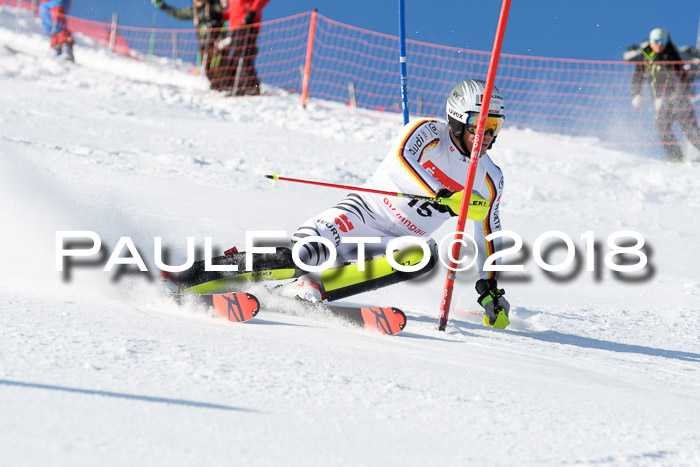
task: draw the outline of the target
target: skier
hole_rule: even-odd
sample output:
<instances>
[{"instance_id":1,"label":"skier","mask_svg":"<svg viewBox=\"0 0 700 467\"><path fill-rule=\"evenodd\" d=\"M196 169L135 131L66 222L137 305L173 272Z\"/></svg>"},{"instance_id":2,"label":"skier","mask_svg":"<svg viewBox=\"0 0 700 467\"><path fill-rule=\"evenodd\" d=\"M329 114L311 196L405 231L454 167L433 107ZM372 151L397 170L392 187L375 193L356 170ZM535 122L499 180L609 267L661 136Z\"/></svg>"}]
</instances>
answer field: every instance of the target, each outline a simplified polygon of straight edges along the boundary
<instances>
[{"instance_id":1,"label":"skier","mask_svg":"<svg viewBox=\"0 0 700 467\"><path fill-rule=\"evenodd\" d=\"M233 52L230 59L229 78L228 86L231 90L233 95L260 95L259 81L254 64L257 53L257 39L259 34L263 8L268 4L270 0L221 0L221 4L225 9L224 13L228 21L230 35L217 43L218 49L224 49L232 46Z\"/></svg>"},{"instance_id":2,"label":"skier","mask_svg":"<svg viewBox=\"0 0 700 467\"><path fill-rule=\"evenodd\" d=\"M246 274L254 280L298 277L294 281L279 287L280 294L312 301L335 300L416 277L426 273L434 267L437 255L436 243L429 235L459 212L473 143L485 88L484 81L471 79L459 83L451 91L446 104L447 123L432 119L422 119L408 124L378 169L363 186L367 188L415 194L423 193L429 198L438 198L439 202L364 193L351 193L337 205L308 219L292 236L292 243L299 243L299 259L308 266L326 265L332 254L327 244L334 245L340 267L326 269L321 273L301 273L293 261L290 249L278 249L278 253L257 255L253 261L253 271ZM486 258L501 249L501 239L487 241L485 237L501 228L499 208L504 183L502 172L485 152L491 148L504 124L504 100L498 88L494 87L469 209L469 218L474 220L474 236L477 242L479 271L480 278L476 283L479 304L485 308L487 324L506 323L510 307L503 290L498 288L495 272L482 270ZM173 289L204 293L225 288L227 272L205 271L202 261L183 273L163 275L160 279ZM397 245L394 260L403 265L415 265L423 261L423 251L404 237L418 237L430 245L430 259L420 271L405 272L388 267L386 257L382 255L390 241L403 238L405 245ZM358 254L357 243L346 242L359 237L378 237L379 243L366 244L365 261L354 264ZM242 264L246 254L230 251L222 257L214 258L213 265ZM308 237L322 237L326 242L311 241L303 244Z\"/></svg>"},{"instance_id":3,"label":"skier","mask_svg":"<svg viewBox=\"0 0 700 467\"><path fill-rule=\"evenodd\" d=\"M192 6L180 9L168 5L162 0L151 0L155 8L159 8L169 15L179 19L191 19L198 30L199 38L199 48L206 75L210 82L210 88L214 90L225 90L226 75L229 67L228 57L229 49L217 49L215 45L225 30L223 19L223 8L219 0L192 0Z\"/></svg>"},{"instance_id":4,"label":"skier","mask_svg":"<svg viewBox=\"0 0 700 467\"><path fill-rule=\"evenodd\" d=\"M643 80L648 80L655 111L655 125L668 161L681 161L682 152L672 128L673 122L678 122L687 139L700 151L700 128L692 101L693 91L693 81L684 68L678 51L671 40L669 32L663 28L655 28L650 33L648 43L644 43L639 47L631 46L623 56L627 61L639 62L635 68L631 83L632 91L632 104L635 109L641 109L643 105Z\"/></svg>"},{"instance_id":5,"label":"skier","mask_svg":"<svg viewBox=\"0 0 700 467\"><path fill-rule=\"evenodd\" d=\"M74 40L71 33L68 29L66 23L66 14L70 7L70 0L41 0L40 7L40 15L42 27L44 31L50 38L50 46L55 56L62 56L65 60L74 61L73 48Z\"/></svg>"}]
</instances>

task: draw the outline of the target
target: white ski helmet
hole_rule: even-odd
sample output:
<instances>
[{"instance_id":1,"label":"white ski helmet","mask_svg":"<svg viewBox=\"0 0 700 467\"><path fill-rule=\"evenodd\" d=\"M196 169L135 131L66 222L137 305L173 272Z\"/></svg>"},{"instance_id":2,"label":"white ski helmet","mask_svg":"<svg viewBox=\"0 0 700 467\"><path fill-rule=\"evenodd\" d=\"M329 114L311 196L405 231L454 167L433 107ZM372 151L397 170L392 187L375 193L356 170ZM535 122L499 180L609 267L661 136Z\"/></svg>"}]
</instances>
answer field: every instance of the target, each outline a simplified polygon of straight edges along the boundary
<instances>
[{"instance_id":1,"label":"white ski helmet","mask_svg":"<svg viewBox=\"0 0 700 467\"><path fill-rule=\"evenodd\" d=\"M448 123L454 135L461 143L467 122L472 116L472 119L481 112L481 108L485 87L485 83L483 80L471 79L458 83L451 91L446 104L446 110ZM494 85L489 107L489 117L505 118L505 110L504 99L499 89ZM495 130L494 138L498 132Z\"/></svg>"},{"instance_id":2,"label":"white ski helmet","mask_svg":"<svg viewBox=\"0 0 700 467\"><path fill-rule=\"evenodd\" d=\"M670 33L665 29L660 27L654 29L650 31L649 40L650 42L657 41L666 41L666 44L670 39Z\"/></svg>"}]
</instances>

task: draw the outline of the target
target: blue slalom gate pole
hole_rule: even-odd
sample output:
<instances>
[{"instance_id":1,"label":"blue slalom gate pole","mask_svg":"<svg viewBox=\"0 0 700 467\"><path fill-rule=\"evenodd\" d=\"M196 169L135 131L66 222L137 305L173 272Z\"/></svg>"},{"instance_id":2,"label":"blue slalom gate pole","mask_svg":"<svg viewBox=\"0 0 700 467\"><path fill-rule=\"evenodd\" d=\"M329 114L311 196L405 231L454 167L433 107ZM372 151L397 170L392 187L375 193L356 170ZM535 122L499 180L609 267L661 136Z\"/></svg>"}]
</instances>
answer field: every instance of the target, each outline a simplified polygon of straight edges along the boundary
<instances>
[{"instance_id":1,"label":"blue slalom gate pole","mask_svg":"<svg viewBox=\"0 0 700 467\"><path fill-rule=\"evenodd\" d=\"M405 17L404 0L399 0L399 28L400 50L400 68L401 98L404 124L409 123L409 115L407 91L407 71L406 64L407 60L406 56L405 35Z\"/></svg>"}]
</instances>

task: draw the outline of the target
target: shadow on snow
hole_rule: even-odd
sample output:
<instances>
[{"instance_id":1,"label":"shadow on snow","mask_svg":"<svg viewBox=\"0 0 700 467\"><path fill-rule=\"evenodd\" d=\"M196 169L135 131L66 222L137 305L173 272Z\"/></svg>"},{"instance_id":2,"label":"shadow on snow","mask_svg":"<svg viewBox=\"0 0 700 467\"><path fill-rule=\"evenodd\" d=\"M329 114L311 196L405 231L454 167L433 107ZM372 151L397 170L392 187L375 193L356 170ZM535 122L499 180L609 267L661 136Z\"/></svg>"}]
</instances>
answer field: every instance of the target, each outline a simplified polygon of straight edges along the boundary
<instances>
[{"instance_id":1,"label":"shadow on snow","mask_svg":"<svg viewBox=\"0 0 700 467\"><path fill-rule=\"evenodd\" d=\"M574 346L582 348L603 350L613 352L645 355L700 363L700 354L696 353L662 349L637 345L612 342L608 341L550 330L538 331L514 329L499 330L490 329L494 332L498 332L545 342ZM488 330L484 325L465 321L451 319L449 325L459 333L473 337L479 337L475 334L469 333L467 330ZM420 322L429 323L437 327L437 318L410 315L408 319L407 330L412 322ZM401 335L408 337L420 337L434 340L434 336L417 335L413 333L409 334L405 332Z\"/></svg>"},{"instance_id":2,"label":"shadow on snow","mask_svg":"<svg viewBox=\"0 0 700 467\"><path fill-rule=\"evenodd\" d=\"M218 404L180 399L132 394L98 390L85 389L63 386L23 382L0 379L0 385L12 386L37 389L41 389L74 393L89 395L95 395L123 399L178 405L199 408L215 409L231 411L243 411L252 412L253 410Z\"/></svg>"}]
</instances>

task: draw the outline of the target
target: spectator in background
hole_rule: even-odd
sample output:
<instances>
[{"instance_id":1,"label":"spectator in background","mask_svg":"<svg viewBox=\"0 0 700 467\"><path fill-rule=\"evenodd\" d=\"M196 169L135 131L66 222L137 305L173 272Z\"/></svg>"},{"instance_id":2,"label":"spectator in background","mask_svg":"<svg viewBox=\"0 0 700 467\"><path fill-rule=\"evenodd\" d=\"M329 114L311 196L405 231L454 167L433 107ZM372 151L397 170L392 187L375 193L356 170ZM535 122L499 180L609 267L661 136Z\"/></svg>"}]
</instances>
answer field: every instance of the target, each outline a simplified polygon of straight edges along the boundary
<instances>
[{"instance_id":1,"label":"spectator in background","mask_svg":"<svg viewBox=\"0 0 700 467\"><path fill-rule=\"evenodd\" d=\"M66 24L66 15L70 7L70 0L40 0L40 16L43 30L50 38L50 44L55 56L61 56L67 60L74 61L73 48L74 40Z\"/></svg>"},{"instance_id":2,"label":"spectator in background","mask_svg":"<svg viewBox=\"0 0 700 467\"><path fill-rule=\"evenodd\" d=\"M700 151L700 128L692 101L693 91L693 81L684 68L678 51L671 41L669 32L663 28L655 28L650 32L649 43L643 43L638 47L632 47L624 54L624 58L629 61L639 62L636 67L632 79L632 104L635 109L640 109L643 105L643 82L645 78L649 83L650 91L655 110L655 125L667 159L671 161L681 161L682 152L672 128L673 122L678 122L687 139Z\"/></svg>"},{"instance_id":3,"label":"spectator in background","mask_svg":"<svg viewBox=\"0 0 700 467\"><path fill-rule=\"evenodd\" d=\"M162 0L151 0L155 8L159 8L169 15L179 19L192 20L199 33L199 47L202 63L210 83L210 88L214 90L226 90L225 84L228 79L225 72L228 68L228 57L230 50L226 48L219 48L214 46L224 33L223 8L218 0L192 0L192 5L188 7L179 9L168 5Z\"/></svg>"},{"instance_id":4,"label":"spectator in background","mask_svg":"<svg viewBox=\"0 0 700 467\"><path fill-rule=\"evenodd\" d=\"M228 84L232 95L260 95L259 81L254 64L258 49L257 44L263 8L268 4L270 0L220 0L222 6L226 8L228 23L231 35L220 42L219 47L224 48L230 46L234 49L230 61L231 65Z\"/></svg>"}]
</instances>

